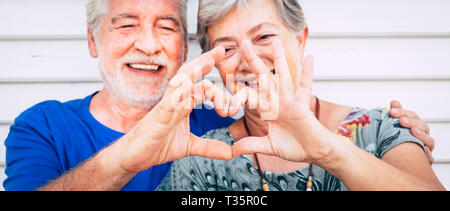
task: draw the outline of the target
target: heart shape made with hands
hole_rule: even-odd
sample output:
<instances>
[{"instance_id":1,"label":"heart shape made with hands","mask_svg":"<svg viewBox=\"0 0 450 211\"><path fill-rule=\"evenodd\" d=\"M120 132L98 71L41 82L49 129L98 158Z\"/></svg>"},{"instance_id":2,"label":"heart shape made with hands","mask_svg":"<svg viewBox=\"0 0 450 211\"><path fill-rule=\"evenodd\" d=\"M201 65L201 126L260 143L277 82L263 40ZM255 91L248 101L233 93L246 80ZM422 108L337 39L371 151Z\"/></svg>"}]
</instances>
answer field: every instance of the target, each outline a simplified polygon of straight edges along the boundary
<instances>
[{"instance_id":1,"label":"heart shape made with hands","mask_svg":"<svg viewBox=\"0 0 450 211\"><path fill-rule=\"evenodd\" d=\"M145 170L153 166L180 159L189 156L200 156L215 159L229 160L233 157L244 154L261 153L278 156L290 160L297 160L305 147L297 141L298 121L315 118L309 108L309 99L311 95L312 75L312 57L306 57L307 64L301 74L301 80L294 82L291 77L282 45L280 40L275 40L273 46L275 69L274 75L256 55L248 40L242 43L244 55L252 70L257 74L258 86L257 90L246 87L232 96L229 106L227 103L227 96L225 92L206 79L198 81L212 70L214 66L224 58L225 50L220 46L181 66L176 75L171 79L162 99L127 136L133 137L127 151L124 165L133 166L133 170L140 171ZM254 106L269 125L269 134L264 137L248 137L240 140L232 147L222 141L200 138L190 132L189 115L196 105L200 104L207 99L212 101L218 114L224 117L236 115L241 105Z\"/></svg>"}]
</instances>

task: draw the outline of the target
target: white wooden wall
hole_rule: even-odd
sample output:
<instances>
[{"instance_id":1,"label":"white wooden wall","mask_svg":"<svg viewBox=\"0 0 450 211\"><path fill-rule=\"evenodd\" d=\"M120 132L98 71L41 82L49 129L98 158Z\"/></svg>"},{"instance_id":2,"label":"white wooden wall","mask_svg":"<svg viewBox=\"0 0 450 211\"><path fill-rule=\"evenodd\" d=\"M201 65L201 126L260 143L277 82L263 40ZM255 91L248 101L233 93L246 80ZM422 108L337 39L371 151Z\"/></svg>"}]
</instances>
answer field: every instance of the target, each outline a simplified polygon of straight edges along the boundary
<instances>
[{"instance_id":1,"label":"white wooden wall","mask_svg":"<svg viewBox=\"0 0 450 211\"><path fill-rule=\"evenodd\" d=\"M380 107L388 107L391 99L398 99L409 109L415 110L430 125L436 144L434 169L446 188L450 188L450 89L450 0L300 0L306 14L311 34L307 51L315 56L316 62L314 94L324 99L343 104L367 108ZM41 101L53 99L64 101L77 98L82 98L101 88L102 84L96 66L96 61L89 57L86 38L85 7L86 0L0 0L0 7L0 118L0 141L5 140L13 119L27 108ZM189 32L195 33L197 0L189 0ZM0 145L0 182L4 180L5 152L3 144ZM192 41L190 47L190 58L200 54L199 46ZM217 74L213 73L211 78L217 78Z\"/></svg>"}]
</instances>

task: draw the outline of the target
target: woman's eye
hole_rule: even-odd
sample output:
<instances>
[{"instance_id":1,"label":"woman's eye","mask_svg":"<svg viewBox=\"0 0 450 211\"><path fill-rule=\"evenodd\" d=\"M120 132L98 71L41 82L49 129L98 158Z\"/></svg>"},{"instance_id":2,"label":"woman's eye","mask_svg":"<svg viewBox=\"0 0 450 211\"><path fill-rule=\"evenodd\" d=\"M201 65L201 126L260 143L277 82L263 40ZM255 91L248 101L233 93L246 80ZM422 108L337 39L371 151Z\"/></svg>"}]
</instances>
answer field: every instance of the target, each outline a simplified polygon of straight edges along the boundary
<instances>
[{"instance_id":1,"label":"woman's eye","mask_svg":"<svg viewBox=\"0 0 450 211\"><path fill-rule=\"evenodd\" d=\"M228 56L232 54L233 54L235 48L229 47L225 47L225 55Z\"/></svg>"},{"instance_id":2,"label":"woman's eye","mask_svg":"<svg viewBox=\"0 0 450 211\"><path fill-rule=\"evenodd\" d=\"M162 29L170 31L175 31L175 29L168 27L162 27Z\"/></svg>"}]
</instances>

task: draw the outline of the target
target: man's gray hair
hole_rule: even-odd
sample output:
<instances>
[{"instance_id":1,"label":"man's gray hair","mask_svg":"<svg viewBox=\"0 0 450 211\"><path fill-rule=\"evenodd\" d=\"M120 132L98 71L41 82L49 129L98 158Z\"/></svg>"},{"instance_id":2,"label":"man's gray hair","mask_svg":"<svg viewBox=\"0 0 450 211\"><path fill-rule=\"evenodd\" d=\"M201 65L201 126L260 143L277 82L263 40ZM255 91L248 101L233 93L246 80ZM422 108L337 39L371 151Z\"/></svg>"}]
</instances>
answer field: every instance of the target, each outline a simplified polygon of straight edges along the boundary
<instances>
[{"instance_id":1,"label":"man's gray hair","mask_svg":"<svg viewBox=\"0 0 450 211\"><path fill-rule=\"evenodd\" d=\"M88 2L86 6L87 16L87 23L88 29L92 30L95 37L96 35L97 37L102 22L104 17L108 12L109 7L108 2L110 0L88 0ZM180 4L179 13L181 20L181 21L183 32L185 42L187 42L188 35L187 28L187 0L179 0Z\"/></svg>"},{"instance_id":2,"label":"man's gray hair","mask_svg":"<svg viewBox=\"0 0 450 211\"><path fill-rule=\"evenodd\" d=\"M210 49L210 42L209 38L207 34L208 27L214 24L219 21L227 15L233 8L237 7L239 8L244 6L249 7L248 3L256 0L219 0L221 1L213 0L200 0L199 6L198 19L198 24L197 37L199 40L200 45L204 53ZM301 33L306 25L303 11L300 5L297 0L274 0L276 6L279 14L281 18L288 27L296 33Z\"/></svg>"}]
</instances>

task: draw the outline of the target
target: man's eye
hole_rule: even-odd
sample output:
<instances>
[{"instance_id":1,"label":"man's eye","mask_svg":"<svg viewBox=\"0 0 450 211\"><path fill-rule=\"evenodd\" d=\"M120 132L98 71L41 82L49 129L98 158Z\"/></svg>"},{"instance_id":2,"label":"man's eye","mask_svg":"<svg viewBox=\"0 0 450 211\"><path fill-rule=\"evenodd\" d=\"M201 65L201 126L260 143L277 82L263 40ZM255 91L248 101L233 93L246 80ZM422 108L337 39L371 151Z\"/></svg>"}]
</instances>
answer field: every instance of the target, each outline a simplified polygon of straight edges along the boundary
<instances>
[{"instance_id":1,"label":"man's eye","mask_svg":"<svg viewBox=\"0 0 450 211\"><path fill-rule=\"evenodd\" d=\"M274 36L273 34L266 34L261 36L257 39L260 40L265 40L270 38Z\"/></svg>"},{"instance_id":2,"label":"man's eye","mask_svg":"<svg viewBox=\"0 0 450 211\"><path fill-rule=\"evenodd\" d=\"M124 25L120 26L120 28L132 28L136 26L137 25Z\"/></svg>"}]
</instances>

